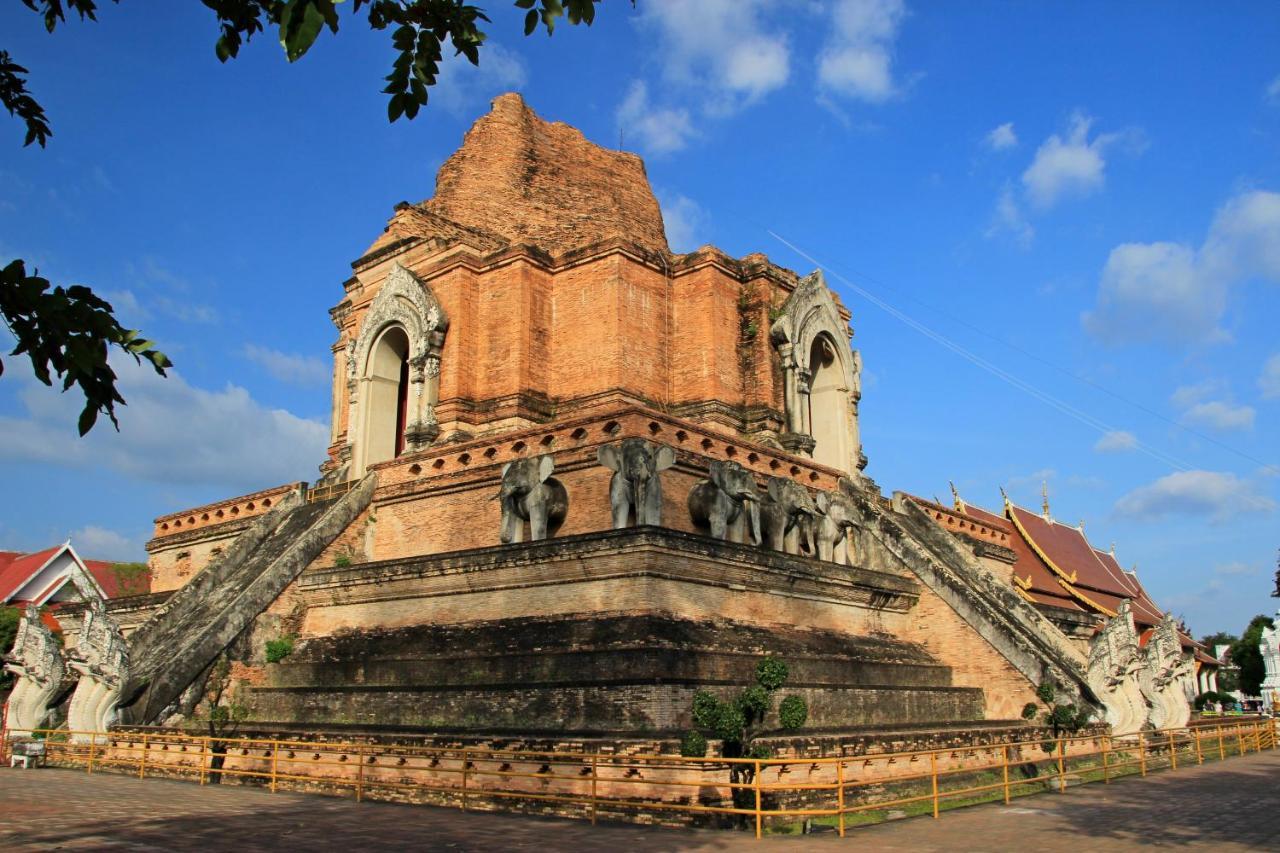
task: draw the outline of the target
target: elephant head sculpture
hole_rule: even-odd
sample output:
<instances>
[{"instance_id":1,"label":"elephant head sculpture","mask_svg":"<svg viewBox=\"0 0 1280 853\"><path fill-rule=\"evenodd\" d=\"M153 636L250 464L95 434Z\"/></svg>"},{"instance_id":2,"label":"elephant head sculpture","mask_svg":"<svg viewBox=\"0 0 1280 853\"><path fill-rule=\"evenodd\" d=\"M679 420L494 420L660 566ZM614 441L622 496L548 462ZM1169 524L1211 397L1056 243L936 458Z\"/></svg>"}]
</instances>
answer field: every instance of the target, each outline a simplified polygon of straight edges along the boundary
<instances>
[{"instance_id":1,"label":"elephant head sculpture","mask_svg":"<svg viewBox=\"0 0 1280 853\"><path fill-rule=\"evenodd\" d=\"M779 477L770 477L767 483L767 494L761 509L766 545L770 548L792 554L816 553L814 542L814 525L817 509L807 489L791 479Z\"/></svg>"},{"instance_id":2,"label":"elephant head sculpture","mask_svg":"<svg viewBox=\"0 0 1280 853\"><path fill-rule=\"evenodd\" d=\"M523 542L524 522L528 521L531 541L545 539L559 527L567 512L568 498L563 484L550 476L554 468L554 460L549 454L512 461L503 467L501 489L495 499L500 501L502 517L500 537L502 543Z\"/></svg>"},{"instance_id":3,"label":"elephant head sculpture","mask_svg":"<svg viewBox=\"0 0 1280 853\"><path fill-rule=\"evenodd\" d=\"M708 527L714 538L743 542L747 534L743 527L749 527L750 544L760 545L761 536L758 489L753 475L736 462L712 460L709 467L710 478L699 481L689 493L688 506L693 523L699 527Z\"/></svg>"},{"instance_id":4,"label":"elephant head sculpture","mask_svg":"<svg viewBox=\"0 0 1280 853\"><path fill-rule=\"evenodd\" d=\"M852 498L843 489L835 492L819 492L816 499L818 514L815 537L817 544L817 556L821 559L843 565L852 564L853 560L850 551L850 535L856 550L856 534L861 525L861 516Z\"/></svg>"},{"instance_id":5,"label":"elephant head sculpture","mask_svg":"<svg viewBox=\"0 0 1280 853\"><path fill-rule=\"evenodd\" d=\"M635 525L661 525L662 492L659 472L671 467L675 461L675 451L671 447L653 444L641 438L627 438L618 445L605 445L600 447L597 455L600 464L613 471L609 492L614 530L627 527L630 518L634 513Z\"/></svg>"}]
</instances>

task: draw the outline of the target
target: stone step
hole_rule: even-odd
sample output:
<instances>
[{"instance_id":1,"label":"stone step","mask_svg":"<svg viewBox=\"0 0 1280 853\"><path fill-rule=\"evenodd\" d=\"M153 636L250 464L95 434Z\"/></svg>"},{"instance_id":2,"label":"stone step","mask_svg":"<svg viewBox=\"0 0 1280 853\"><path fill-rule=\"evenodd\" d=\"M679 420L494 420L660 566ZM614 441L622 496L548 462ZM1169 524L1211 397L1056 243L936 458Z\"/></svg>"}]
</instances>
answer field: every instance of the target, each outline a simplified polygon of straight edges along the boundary
<instances>
[{"instance_id":1,"label":"stone step","mask_svg":"<svg viewBox=\"0 0 1280 853\"><path fill-rule=\"evenodd\" d=\"M130 680L122 694L131 699L122 709L122 721L136 725L158 722L162 713L272 601L276 599L304 568L369 505L376 482L374 475L369 475L358 485L338 500L309 504L297 502L257 531L254 547L237 549L235 561L223 560L199 588L200 595L186 595L169 604L140 630L141 640L131 649Z\"/></svg>"}]
</instances>

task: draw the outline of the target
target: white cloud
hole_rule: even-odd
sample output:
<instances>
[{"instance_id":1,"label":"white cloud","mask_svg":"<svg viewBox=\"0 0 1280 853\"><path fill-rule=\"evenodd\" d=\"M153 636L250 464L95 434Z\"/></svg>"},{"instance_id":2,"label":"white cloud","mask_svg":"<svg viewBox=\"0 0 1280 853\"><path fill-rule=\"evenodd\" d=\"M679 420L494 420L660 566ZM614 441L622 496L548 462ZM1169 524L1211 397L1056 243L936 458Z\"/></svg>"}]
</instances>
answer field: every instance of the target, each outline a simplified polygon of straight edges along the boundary
<instances>
[{"instance_id":1,"label":"white cloud","mask_svg":"<svg viewBox=\"0 0 1280 853\"><path fill-rule=\"evenodd\" d=\"M1183 414L1182 419L1185 423L1209 427L1219 430L1245 430L1254 428L1255 410L1248 406L1239 406L1221 401L1210 401L1193 405Z\"/></svg>"},{"instance_id":2,"label":"white cloud","mask_svg":"<svg viewBox=\"0 0 1280 853\"><path fill-rule=\"evenodd\" d=\"M81 401L73 392L61 394L30 379L18 394L26 414L0 417L0 457L74 468L100 468L129 477L165 484L202 484L242 493L300 479L311 479L330 439L327 425L259 404L245 389L229 384L221 392L192 387L173 369L165 379L127 359L116 359L112 365L120 378L118 385L129 405L116 409L121 429L117 433L104 418L84 439L77 436L75 427Z\"/></svg>"},{"instance_id":3,"label":"white cloud","mask_svg":"<svg viewBox=\"0 0 1280 853\"><path fill-rule=\"evenodd\" d=\"M1277 76L1268 86L1266 90L1266 96L1269 101L1276 104L1280 104L1280 76Z\"/></svg>"},{"instance_id":4,"label":"white cloud","mask_svg":"<svg viewBox=\"0 0 1280 853\"><path fill-rule=\"evenodd\" d=\"M1257 381L1257 384L1263 399L1280 399L1280 352L1268 358Z\"/></svg>"},{"instance_id":5,"label":"white cloud","mask_svg":"<svg viewBox=\"0 0 1280 853\"><path fill-rule=\"evenodd\" d=\"M73 532L69 537L72 545L82 558L87 559L122 561L146 561L146 554L143 545L113 530L93 525L89 525Z\"/></svg>"},{"instance_id":6,"label":"white cloud","mask_svg":"<svg viewBox=\"0 0 1280 853\"><path fill-rule=\"evenodd\" d=\"M900 90L893 78L893 44L906 13L905 4L900 0L837 0L832 9L832 31L819 56L818 73L819 84L824 90L848 97L871 102L882 102L894 96Z\"/></svg>"},{"instance_id":7,"label":"white cloud","mask_svg":"<svg viewBox=\"0 0 1280 853\"><path fill-rule=\"evenodd\" d=\"M1276 502L1269 497L1258 493L1251 484L1229 473L1200 470L1192 470L1167 475L1150 484L1137 488L1120 498L1114 506L1118 516L1143 520L1154 520L1173 515L1207 516L1211 522L1218 523L1237 515L1249 513L1269 513L1275 510Z\"/></svg>"},{"instance_id":8,"label":"white cloud","mask_svg":"<svg viewBox=\"0 0 1280 853\"><path fill-rule=\"evenodd\" d=\"M762 0L650 0L641 5L641 23L657 32L653 44L667 81L695 90L706 99L705 107L713 113L728 113L747 105L784 86L790 76L790 49L786 37L764 21L765 14L773 5Z\"/></svg>"},{"instance_id":9,"label":"white cloud","mask_svg":"<svg viewBox=\"0 0 1280 853\"><path fill-rule=\"evenodd\" d=\"M989 132L984 139L985 145L992 150L998 151L1014 147L1019 143L1011 121L998 126Z\"/></svg>"},{"instance_id":10,"label":"white cloud","mask_svg":"<svg viewBox=\"0 0 1280 853\"><path fill-rule=\"evenodd\" d=\"M1149 340L1177 343L1218 342L1231 338L1220 326L1231 289L1255 277L1280 284L1280 193L1252 190L1230 199L1217 213L1199 250L1186 245L1165 242L1121 244L1112 250L1100 279L1097 307L1081 317L1086 329L1111 344Z\"/></svg>"},{"instance_id":11,"label":"white cloud","mask_svg":"<svg viewBox=\"0 0 1280 853\"><path fill-rule=\"evenodd\" d=\"M992 220L985 233L985 237L992 238L1007 233L1023 248L1029 247L1034 240L1035 232L1034 228L1027 220L1011 188L1006 186L998 198Z\"/></svg>"},{"instance_id":12,"label":"white cloud","mask_svg":"<svg viewBox=\"0 0 1280 853\"><path fill-rule=\"evenodd\" d=\"M1170 397L1170 401L1179 408L1185 409L1207 400L1212 396L1224 394L1228 391L1225 381L1218 379L1208 379L1197 383L1178 387Z\"/></svg>"},{"instance_id":13,"label":"white cloud","mask_svg":"<svg viewBox=\"0 0 1280 853\"><path fill-rule=\"evenodd\" d=\"M1086 196L1100 189L1105 182L1105 149L1120 137L1116 134L1100 134L1089 140L1089 132L1093 123L1092 118L1078 112L1073 114L1065 137L1053 134L1039 147L1031 164L1022 175L1022 182L1032 202L1039 207L1048 208L1063 198Z\"/></svg>"},{"instance_id":14,"label":"white cloud","mask_svg":"<svg viewBox=\"0 0 1280 853\"><path fill-rule=\"evenodd\" d=\"M1026 475L1016 475L1008 478L1005 483L1006 489L1011 492L1019 492L1034 487L1038 492L1044 483L1056 478L1058 473L1055 469L1045 468L1030 473Z\"/></svg>"},{"instance_id":15,"label":"white cloud","mask_svg":"<svg viewBox=\"0 0 1280 853\"><path fill-rule=\"evenodd\" d=\"M1218 565L1214 567L1213 572L1217 575L1230 576L1249 575L1260 574L1260 569L1258 566L1236 561Z\"/></svg>"},{"instance_id":16,"label":"white cloud","mask_svg":"<svg viewBox=\"0 0 1280 853\"><path fill-rule=\"evenodd\" d=\"M472 116L478 105L499 94L523 88L528 80L527 68L521 56L488 39L480 53L480 65L473 65L463 56L456 54L450 42L442 45L443 59L439 66L436 85L431 88L428 103L436 105L457 116Z\"/></svg>"},{"instance_id":17,"label":"white cloud","mask_svg":"<svg viewBox=\"0 0 1280 853\"><path fill-rule=\"evenodd\" d=\"M616 112L616 117L625 144L636 139L643 149L654 154L664 154L684 148L696 135L688 111L684 109L657 108L650 104L647 85L642 81L634 81Z\"/></svg>"},{"instance_id":18,"label":"white cloud","mask_svg":"<svg viewBox=\"0 0 1280 853\"><path fill-rule=\"evenodd\" d=\"M271 375L279 381L302 386L317 385L325 385L331 381L330 370L323 361L317 358L285 353L248 343L243 347L244 356L262 367Z\"/></svg>"},{"instance_id":19,"label":"white cloud","mask_svg":"<svg viewBox=\"0 0 1280 853\"><path fill-rule=\"evenodd\" d=\"M1132 433L1125 431L1109 431L1100 437L1093 448L1096 452L1106 453L1125 452L1137 449L1138 441Z\"/></svg>"},{"instance_id":20,"label":"white cloud","mask_svg":"<svg viewBox=\"0 0 1280 853\"><path fill-rule=\"evenodd\" d=\"M695 202L685 196L678 194L671 196L659 194L660 202L668 243L672 250L679 253L692 251L706 243L706 229L709 223L709 218L705 211Z\"/></svg>"}]
</instances>

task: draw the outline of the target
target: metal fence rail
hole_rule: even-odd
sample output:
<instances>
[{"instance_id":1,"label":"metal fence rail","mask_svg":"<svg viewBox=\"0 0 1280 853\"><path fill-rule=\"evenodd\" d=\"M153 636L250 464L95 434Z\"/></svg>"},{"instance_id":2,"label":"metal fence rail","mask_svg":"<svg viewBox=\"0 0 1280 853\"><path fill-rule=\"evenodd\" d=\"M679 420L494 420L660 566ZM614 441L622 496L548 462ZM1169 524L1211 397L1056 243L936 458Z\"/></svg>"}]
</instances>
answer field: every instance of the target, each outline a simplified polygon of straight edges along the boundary
<instances>
[{"instance_id":1,"label":"metal fence rail","mask_svg":"<svg viewBox=\"0 0 1280 853\"><path fill-rule=\"evenodd\" d=\"M931 814L935 819L948 809L986 802L1009 802L1017 796L1152 773L1277 747L1277 731L1274 719L1116 735L1085 735L1003 744L979 744L942 749L815 758L737 759L389 745L294 739L218 738L165 729L100 732L37 730L30 735L44 740L49 763L149 776L189 777L203 784L234 779L278 790L282 787L353 790L355 798L408 799L490 810L514 803L550 805L560 814L596 820L601 813L611 816L670 813L720 815L723 822L754 823L754 833L799 831L804 822L826 823L842 836L852 827L910 814Z\"/></svg>"}]
</instances>

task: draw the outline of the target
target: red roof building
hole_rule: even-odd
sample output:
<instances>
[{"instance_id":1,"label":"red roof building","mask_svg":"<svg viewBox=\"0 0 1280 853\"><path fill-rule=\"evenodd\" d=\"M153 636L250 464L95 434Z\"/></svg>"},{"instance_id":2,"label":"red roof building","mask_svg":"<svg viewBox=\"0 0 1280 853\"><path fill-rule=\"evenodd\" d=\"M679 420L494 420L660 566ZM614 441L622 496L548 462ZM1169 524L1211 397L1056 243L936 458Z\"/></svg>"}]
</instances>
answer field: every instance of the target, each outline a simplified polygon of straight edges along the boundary
<instances>
[{"instance_id":1,"label":"red roof building","mask_svg":"<svg viewBox=\"0 0 1280 853\"><path fill-rule=\"evenodd\" d=\"M66 601L80 601L96 597L114 598L150 592L150 580L148 572L110 561L82 559L68 540L60 545L29 554L0 550L0 604L22 606L30 604L52 607Z\"/></svg>"}]
</instances>

